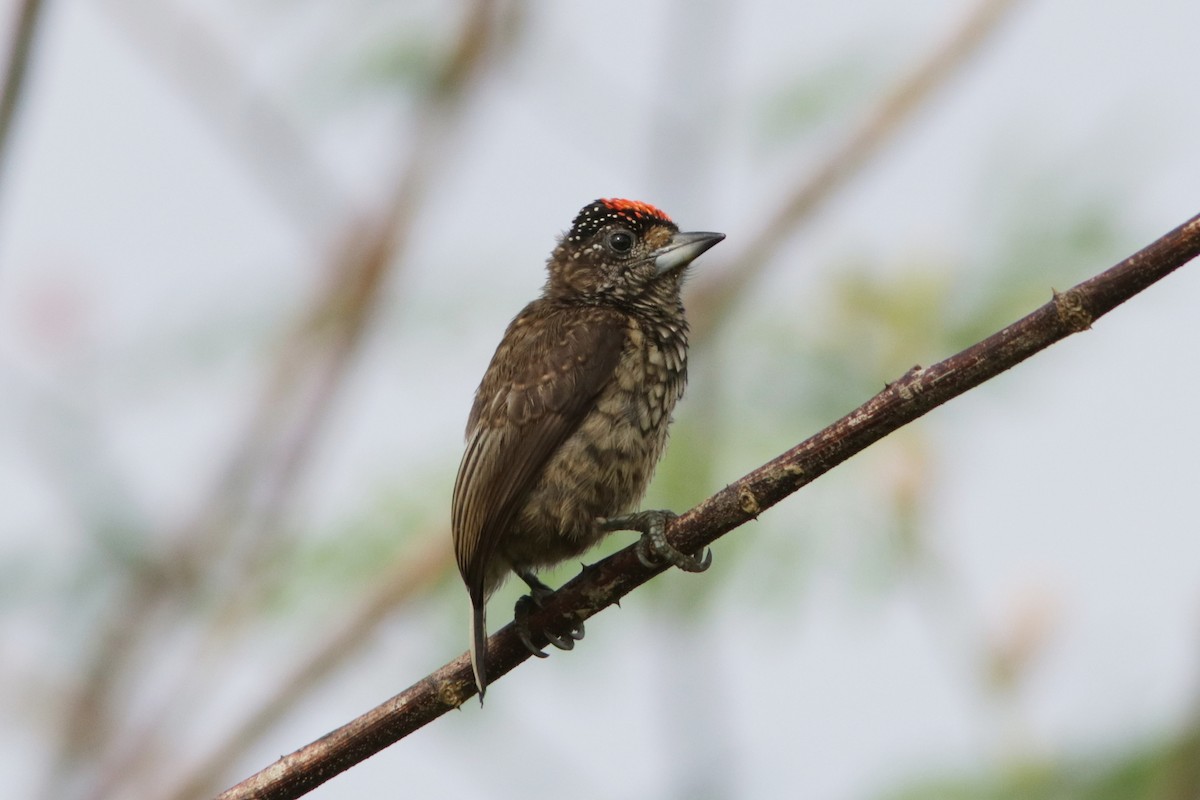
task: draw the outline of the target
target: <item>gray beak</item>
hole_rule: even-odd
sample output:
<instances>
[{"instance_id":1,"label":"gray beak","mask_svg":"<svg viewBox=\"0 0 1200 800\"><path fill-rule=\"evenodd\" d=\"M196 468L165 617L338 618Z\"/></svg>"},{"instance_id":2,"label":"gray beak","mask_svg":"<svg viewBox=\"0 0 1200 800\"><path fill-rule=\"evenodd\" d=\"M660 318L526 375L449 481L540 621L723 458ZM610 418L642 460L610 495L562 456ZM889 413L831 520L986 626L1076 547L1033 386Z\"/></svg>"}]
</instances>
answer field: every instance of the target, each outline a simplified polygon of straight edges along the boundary
<instances>
[{"instance_id":1,"label":"gray beak","mask_svg":"<svg viewBox=\"0 0 1200 800\"><path fill-rule=\"evenodd\" d=\"M710 232L679 232L674 235L669 243L658 250L654 260L658 276L685 267L704 252L725 238L725 234Z\"/></svg>"}]
</instances>

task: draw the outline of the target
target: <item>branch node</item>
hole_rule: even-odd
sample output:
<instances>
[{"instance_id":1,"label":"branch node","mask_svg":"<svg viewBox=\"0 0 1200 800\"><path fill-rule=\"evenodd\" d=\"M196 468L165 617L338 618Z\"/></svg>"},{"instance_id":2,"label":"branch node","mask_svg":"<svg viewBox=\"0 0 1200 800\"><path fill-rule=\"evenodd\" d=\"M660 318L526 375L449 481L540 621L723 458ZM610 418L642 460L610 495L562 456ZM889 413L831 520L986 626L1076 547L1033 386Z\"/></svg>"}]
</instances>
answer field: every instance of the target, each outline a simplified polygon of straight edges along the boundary
<instances>
[{"instance_id":1,"label":"branch node","mask_svg":"<svg viewBox=\"0 0 1200 800\"><path fill-rule=\"evenodd\" d=\"M754 520L761 512L761 506L757 498L749 486L743 483L739 486L738 495L738 500L741 510Z\"/></svg>"},{"instance_id":2,"label":"branch node","mask_svg":"<svg viewBox=\"0 0 1200 800\"><path fill-rule=\"evenodd\" d=\"M456 709L461 707L466 700L469 692L463 692L461 682L450 680L442 680L435 683L436 694L440 702L445 706Z\"/></svg>"},{"instance_id":3,"label":"branch node","mask_svg":"<svg viewBox=\"0 0 1200 800\"><path fill-rule=\"evenodd\" d=\"M1085 331L1090 329L1093 318L1086 308L1083 295L1076 287L1063 293L1052 289L1053 300L1058 318L1067 329L1073 333Z\"/></svg>"},{"instance_id":4,"label":"branch node","mask_svg":"<svg viewBox=\"0 0 1200 800\"><path fill-rule=\"evenodd\" d=\"M923 380L925 369L919 365L914 365L903 377L892 385L899 397L904 401L910 401L923 392L925 388Z\"/></svg>"}]
</instances>

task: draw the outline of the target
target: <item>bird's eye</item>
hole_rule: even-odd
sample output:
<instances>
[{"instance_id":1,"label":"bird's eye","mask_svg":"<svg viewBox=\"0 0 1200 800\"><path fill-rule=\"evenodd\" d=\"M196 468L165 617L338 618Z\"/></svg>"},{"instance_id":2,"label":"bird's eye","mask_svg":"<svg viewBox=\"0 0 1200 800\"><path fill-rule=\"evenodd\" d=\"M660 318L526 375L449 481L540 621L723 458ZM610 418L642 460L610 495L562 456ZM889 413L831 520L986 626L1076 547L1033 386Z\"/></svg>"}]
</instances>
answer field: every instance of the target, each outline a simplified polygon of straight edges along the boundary
<instances>
[{"instance_id":1,"label":"bird's eye","mask_svg":"<svg viewBox=\"0 0 1200 800\"><path fill-rule=\"evenodd\" d=\"M630 251L633 245L633 235L626 231L618 231L609 235L608 240L608 244L611 249L618 253L626 253Z\"/></svg>"}]
</instances>

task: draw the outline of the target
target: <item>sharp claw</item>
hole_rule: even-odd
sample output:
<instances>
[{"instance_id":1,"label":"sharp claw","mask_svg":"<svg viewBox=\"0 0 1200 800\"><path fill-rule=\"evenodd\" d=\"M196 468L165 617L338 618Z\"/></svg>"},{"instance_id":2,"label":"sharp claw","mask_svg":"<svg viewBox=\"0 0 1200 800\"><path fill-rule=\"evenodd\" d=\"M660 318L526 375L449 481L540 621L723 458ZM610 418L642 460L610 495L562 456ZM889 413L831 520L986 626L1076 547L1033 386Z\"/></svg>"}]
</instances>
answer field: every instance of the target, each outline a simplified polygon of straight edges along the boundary
<instances>
[{"instance_id":1,"label":"sharp claw","mask_svg":"<svg viewBox=\"0 0 1200 800\"><path fill-rule=\"evenodd\" d=\"M707 548L698 556L694 556L683 553L672 546L663 538L656 537L651 533L646 533L642 538L637 549L637 556L643 565L653 568L660 566L665 562L687 572L695 573L702 572L708 569L712 562L712 556L711 549ZM660 561L649 561L646 554L651 551Z\"/></svg>"},{"instance_id":2,"label":"sharp claw","mask_svg":"<svg viewBox=\"0 0 1200 800\"><path fill-rule=\"evenodd\" d=\"M695 573L702 572L708 569L712 562L712 556L711 549L707 548L699 554L694 556L685 554L675 550L673 555L668 557L675 566L682 570Z\"/></svg>"},{"instance_id":3,"label":"sharp claw","mask_svg":"<svg viewBox=\"0 0 1200 800\"><path fill-rule=\"evenodd\" d=\"M649 569L654 569L661 565L649 555L648 549L649 547L649 535L643 535L639 540L636 548L635 553L640 563L645 567Z\"/></svg>"},{"instance_id":4,"label":"sharp claw","mask_svg":"<svg viewBox=\"0 0 1200 800\"><path fill-rule=\"evenodd\" d=\"M549 654L538 648L532 641L527 631L518 627L517 632L521 641L533 656L544 659L549 657Z\"/></svg>"},{"instance_id":5,"label":"sharp claw","mask_svg":"<svg viewBox=\"0 0 1200 800\"><path fill-rule=\"evenodd\" d=\"M531 588L530 594L519 598L514 609L514 625L520 640L532 654L540 658L545 658L549 655L533 643L528 621L533 606L541 609L546 598L553 594L552 590L527 571L519 574ZM581 621L577 627L570 630L564 635L558 635L546 630L542 632L549 644L561 650L572 650L576 641L584 639L584 625Z\"/></svg>"},{"instance_id":6,"label":"sharp claw","mask_svg":"<svg viewBox=\"0 0 1200 800\"><path fill-rule=\"evenodd\" d=\"M548 631L544 631L544 634L547 638L550 644L562 650L572 650L576 641L582 640L585 636L584 622L580 622L577 627L571 629L564 635L554 634Z\"/></svg>"},{"instance_id":7,"label":"sharp claw","mask_svg":"<svg viewBox=\"0 0 1200 800\"><path fill-rule=\"evenodd\" d=\"M680 552L665 539L665 525L677 516L670 511L643 511L621 517L600 520L600 525L607 530L640 530L643 535L636 548L635 552L640 563L650 569L661 567L664 562L687 572L703 572L712 564L711 550L707 549L696 555L690 555Z\"/></svg>"},{"instance_id":8,"label":"sharp claw","mask_svg":"<svg viewBox=\"0 0 1200 800\"><path fill-rule=\"evenodd\" d=\"M573 649L575 640L571 635L563 636L559 636L548 631L544 631L543 634L547 639L550 644L559 649L568 651Z\"/></svg>"},{"instance_id":9,"label":"sharp claw","mask_svg":"<svg viewBox=\"0 0 1200 800\"><path fill-rule=\"evenodd\" d=\"M514 626L520 640L533 655L540 658L547 658L548 654L534 644L529 630L528 619L530 612L530 606L538 604L537 600L527 595L518 599L514 609Z\"/></svg>"}]
</instances>

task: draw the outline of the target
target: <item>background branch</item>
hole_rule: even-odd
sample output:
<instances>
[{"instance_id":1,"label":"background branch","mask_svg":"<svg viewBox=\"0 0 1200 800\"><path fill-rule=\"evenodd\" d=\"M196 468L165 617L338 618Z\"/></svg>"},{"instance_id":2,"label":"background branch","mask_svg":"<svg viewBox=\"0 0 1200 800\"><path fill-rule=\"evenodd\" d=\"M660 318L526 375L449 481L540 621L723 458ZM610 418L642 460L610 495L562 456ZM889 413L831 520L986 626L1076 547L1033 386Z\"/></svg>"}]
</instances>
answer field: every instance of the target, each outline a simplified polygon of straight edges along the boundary
<instances>
[{"instance_id":1,"label":"background branch","mask_svg":"<svg viewBox=\"0 0 1200 800\"><path fill-rule=\"evenodd\" d=\"M1200 254L1200 216L1196 216L1114 267L1060 294L1032 313L957 354L928 368L915 367L866 403L822 431L723 489L674 521L667 532L672 543L684 552L694 552L748 521L891 432L1012 367L1067 336L1083 330L1112 309ZM298 797L461 704L476 693L468 658L465 653L381 705L221 794L219 800L281 800ZM535 642L545 644L543 629L565 630L603 610L666 569L642 566L631 545L583 570L530 617ZM509 624L489 639L489 658L498 679L531 656Z\"/></svg>"},{"instance_id":2,"label":"background branch","mask_svg":"<svg viewBox=\"0 0 1200 800\"><path fill-rule=\"evenodd\" d=\"M246 173L256 179L262 189L296 229L325 247L324 237L313 234L328 234L332 225L341 225L352 207L336 179L324 168L312 147L277 97L249 79L245 55L225 48L201 17L180 3L137 0L109 0L103 6L132 39L152 68L174 81L184 99L189 100L202 120L234 157L246 166Z\"/></svg>"},{"instance_id":3,"label":"background branch","mask_svg":"<svg viewBox=\"0 0 1200 800\"><path fill-rule=\"evenodd\" d=\"M23 94L36 35L43 8L42 0L23 0L18 7L13 27L13 33L4 70L2 87L0 85L0 188L4 185L5 170L16 112Z\"/></svg>"},{"instance_id":4,"label":"background branch","mask_svg":"<svg viewBox=\"0 0 1200 800\"><path fill-rule=\"evenodd\" d=\"M730 267L707 280L698 281L687 300L694 344L707 338L717 330L786 239L798 230L823 204L865 168L918 112L924 109L937 93L962 72L969 59L977 54L1021 0L982 0L941 45L928 53L872 106L860 126L845 138L839 148L822 160L817 170L765 215L768 221L733 259Z\"/></svg>"},{"instance_id":5,"label":"background branch","mask_svg":"<svg viewBox=\"0 0 1200 800\"><path fill-rule=\"evenodd\" d=\"M227 623L262 587L261 561L275 537L304 467L355 361L386 284L400 270L414 220L431 179L445 166L446 148L474 86L501 49L508 21L489 2L472 2L418 104L412 145L393 173L387 199L377 211L351 220L324 266L327 276L279 349L249 419L212 491L200 501L198 515L178 526L165 546L133 564L105 626L95 638L79 688L66 707L57 752L43 793L47 797L63 796L62 784L88 753L105 753L103 774L93 784L93 797L106 797L139 775L158 732L209 677L199 662L179 679L173 701L144 718L135 730L115 734L123 722L117 697L120 679L145 652L146 644L196 596L210 590L220 598L209 611L205 640L225 635ZM267 134L282 136L288 153L301 146L297 137L285 133L283 118L270 102L255 103L262 109L256 124L230 129L231 138L250 156L266 147ZM220 50L201 36L175 70L184 81L233 71ZM210 92L241 85L231 79L212 86L202 80L193 93L202 111L216 113ZM296 162L314 191L321 185L314 161L295 150ZM168 31L188 22L158 8ZM175 51L160 43L153 49L165 57L179 57ZM267 169L262 176L268 183L279 176Z\"/></svg>"},{"instance_id":6,"label":"background branch","mask_svg":"<svg viewBox=\"0 0 1200 800\"><path fill-rule=\"evenodd\" d=\"M176 788L162 796L171 800L187 800L212 794L212 785L223 775L227 775L228 765L266 734L318 684L329 676L350 656L361 651L373 631L402 604L425 593L443 577L452 563L448 529L439 529L421 537L420 549L399 560L376 581L372 592L335 632L309 654L296 663L290 675L283 676L267 694L255 698L256 704L230 730L220 744L184 773Z\"/></svg>"}]
</instances>

